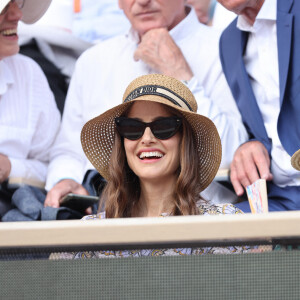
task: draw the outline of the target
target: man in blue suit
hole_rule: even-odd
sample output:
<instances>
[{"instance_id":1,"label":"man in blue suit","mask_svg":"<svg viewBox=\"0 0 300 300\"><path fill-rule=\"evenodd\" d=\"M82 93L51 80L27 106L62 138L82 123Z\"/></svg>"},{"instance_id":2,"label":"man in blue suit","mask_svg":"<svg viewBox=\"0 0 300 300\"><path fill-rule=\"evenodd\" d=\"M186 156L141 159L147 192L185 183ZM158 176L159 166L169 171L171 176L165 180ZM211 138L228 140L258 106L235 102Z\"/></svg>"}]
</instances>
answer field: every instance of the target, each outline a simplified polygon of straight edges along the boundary
<instances>
[{"instance_id":1,"label":"man in blue suit","mask_svg":"<svg viewBox=\"0 0 300 300\"><path fill-rule=\"evenodd\" d=\"M223 70L237 104L250 137L249 141L241 145L236 152L231 167L231 181L237 195L242 196L245 187L260 178L266 179L268 183L269 211L284 210L300 210L300 172L292 168L290 161L292 155L300 146L300 0L217 0L226 8L236 13L238 17L225 29L220 40L220 54ZM246 201L236 205L246 212L251 211Z\"/></svg>"}]
</instances>

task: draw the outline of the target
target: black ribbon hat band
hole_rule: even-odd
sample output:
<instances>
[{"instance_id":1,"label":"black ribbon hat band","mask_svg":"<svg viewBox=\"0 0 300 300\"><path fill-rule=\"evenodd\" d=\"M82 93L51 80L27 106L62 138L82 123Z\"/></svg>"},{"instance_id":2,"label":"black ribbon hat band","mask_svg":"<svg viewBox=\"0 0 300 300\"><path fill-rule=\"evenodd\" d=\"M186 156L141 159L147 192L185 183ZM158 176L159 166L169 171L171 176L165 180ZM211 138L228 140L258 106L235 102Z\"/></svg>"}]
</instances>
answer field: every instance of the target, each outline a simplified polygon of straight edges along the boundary
<instances>
[{"instance_id":1,"label":"black ribbon hat band","mask_svg":"<svg viewBox=\"0 0 300 300\"><path fill-rule=\"evenodd\" d=\"M146 85L138 88L134 90L128 95L124 101L124 103L131 101L143 95L156 95L165 98L170 101L174 104L180 107L193 111L191 107L187 101L172 91L164 87L156 85Z\"/></svg>"}]
</instances>

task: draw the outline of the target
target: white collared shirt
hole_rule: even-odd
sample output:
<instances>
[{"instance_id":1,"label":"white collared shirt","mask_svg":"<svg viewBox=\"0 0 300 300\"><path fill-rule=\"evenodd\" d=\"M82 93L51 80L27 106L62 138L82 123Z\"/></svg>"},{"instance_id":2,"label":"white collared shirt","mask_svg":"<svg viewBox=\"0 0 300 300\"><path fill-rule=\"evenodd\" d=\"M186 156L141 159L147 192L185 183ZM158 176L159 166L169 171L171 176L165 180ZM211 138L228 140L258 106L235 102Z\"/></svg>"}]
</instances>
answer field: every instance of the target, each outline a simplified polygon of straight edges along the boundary
<instances>
[{"instance_id":1,"label":"white collared shirt","mask_svg":"<svg viewBox=\"0 0 300 300\"><path fill-rule=\"evenodd\" d=\"M80 132L83 125L92 118L121 103L124 91L130 82L138 76L157 72L141 61L135 61L133 57L138 45L137 35L131 30L127 36L120 36L103 42L89 49L78 59L68 92L63 117L62 127L51 153L52 158L49 168L46 188L49 189L62 178L71 178L80 183L86 170L93 167L88 162L81 148L80 137ZM198 104L198 113L205 115L213 120L221 137L223 150L222 167L228 167L232 159L234 152L239 145L247 140L248 136L242 123L240 114L224 76L219 58L219 52L218 47L220 32L199 22L193 9L186 18L170 31L170 35L180 48L194 74L193 78L189 83L189 87L194 94Z\"/></svg>"},{"instance_id":2,"label":"white collared shirt","mask_svg":"<svg viewBox=\"0 0 300 300\"><path fill-rule=\"evenodd\" d=\"M244 60L245 64L257 102L263 118L268 137L272 139L271 162L271 171L274 177L273 182L281 187L293 185L300 185L300 174L290 165L291 157L284 149L279 139L277 129L277 125L280 108L279 74L278 59L276 16L277 0L265 0L265 1L259 12L252 27L242 15L238 17L237 27L241 30L250 32Z\"/></svg>"},{"instance_id":3,"label":"white collared shirt","mask_svg":"<svg viewBox=\"0 0 300 300\"><path fill-rule=\"evenodd\" d=\"M55 139L60 123L60 114L56 106L54 98L47 81L39 66L29 58L21 55L16 55L0 60L0 153L8 156L11 163L11 171L9 177L20 177L45 182L47 171L47 167L49 160L49 149Z\"/></svg>"}]
</instances>

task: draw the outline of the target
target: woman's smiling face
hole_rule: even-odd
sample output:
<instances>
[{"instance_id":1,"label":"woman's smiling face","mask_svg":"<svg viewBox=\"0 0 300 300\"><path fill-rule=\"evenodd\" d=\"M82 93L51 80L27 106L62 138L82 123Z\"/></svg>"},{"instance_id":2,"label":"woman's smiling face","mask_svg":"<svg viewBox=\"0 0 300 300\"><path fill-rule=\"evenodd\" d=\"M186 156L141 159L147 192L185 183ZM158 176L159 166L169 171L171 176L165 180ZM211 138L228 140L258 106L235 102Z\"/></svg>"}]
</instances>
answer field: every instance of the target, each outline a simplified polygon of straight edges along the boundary
<instances>
[{"instance_id":1,"label":"woman's smiling face","mask_svg":"<svg viewBox=\"0 0 300 300\"><path fill-rule=\"evenodd\" d=\"M157 181L168 180L175 176L180 164L180 150L181 134L179 131L169 139L163 140L158 139L154 136L149 127L147 127L142 137L137 140L131 140L124 138L124 145L128 164L132 171L142 180ZM147 101L136 101L131 107L126 117L137 119L146 122L151 122L160 118L172 116L172 113L163 104Z\"/></svg>"},{"instance_id":2,"label":"woman's smiling face","mask_svg":"<svg viewBox=\"0 0 300 300\"><path fill-rule=\"evenodd\" d=\"M16 2L12 3L9 3L8 9L5 13L0 15L0 60L6 57L14 55L18 53L19 51L18 39L17 30L19 20L22 18L22 13Z\"/></svg>"}]
</instances>

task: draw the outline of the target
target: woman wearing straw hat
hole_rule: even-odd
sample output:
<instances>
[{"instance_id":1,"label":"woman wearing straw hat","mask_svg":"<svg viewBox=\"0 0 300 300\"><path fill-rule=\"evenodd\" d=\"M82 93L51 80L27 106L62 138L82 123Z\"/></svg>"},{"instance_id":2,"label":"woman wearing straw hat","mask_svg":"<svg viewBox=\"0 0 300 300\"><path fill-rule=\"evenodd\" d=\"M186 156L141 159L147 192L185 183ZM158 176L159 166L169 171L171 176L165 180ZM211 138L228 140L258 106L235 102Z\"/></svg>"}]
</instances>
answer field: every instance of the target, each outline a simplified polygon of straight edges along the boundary
<instances>
[{"instance_id":1,"label":"woman wearing straw hat","mask_svg":"<svg viewBox=\"0 0 300 300\"><path fill-rule=\"evenodd\" d=\"M46 177L48 157L48 150L53 142L60 123L60 116L46 79L41 70L31 59L17 54L19 50L17 29L19 20L29 24L38 20L44 14L52 0L0 0L0 6L0 221L2 216L10 207L11 190L7 186L7 180L12 177L19 178L25 178L27 182L44 182Z\"/></svg>"},{"instance_id":2,"label":"woman wearing straw hat","mask_svg":"<svg viewBox=\"0 0 300 300\"><path fill-rule=\"evenodd\" d=\"M194 97L190 90L181 82L171 77L155 74L139 77L130 83L123 96L123 103L109 110L86 123L81 131L81 142L86 155L93 165L107 181L106 185L102 194L100 207L104 208L99 214L83 217L87 220L108 218L172 216L178 215L233 214L242 212L230 204L220 205L212 205L207 201L201 199L199 193L208 186L216 174L221 160L221 142L215 126L211 120L196 113L197 105ZM96 251L73 253L52 254L51 259L62 258L66 259L145 256L198 254L215 253L238 253L247 251L247 247L204 247L206 248L164 249L153 249L118 251Z\"/></svg>"},{"instance_id":3,"label":"woman wearing straw hat","mask_svg":"<svg viewBox=\"0 0 300 300\"><path fill-rule=\"evenodd\" d=\"M206 213L239 212L233 205L217 206L212 206L207 202L202 200L199 194L209 185L217 173L221 159L221 143L216 127L210 119L196 113L197 109L197 104L191 91L181 82L171 77L157 74L140 76L128 86L123 97L123 103L109 110L86 123L81 132L81 140L84 152L93 165L106 180L107 184L103 191L100 206L106 208L97 216L109 218L138 217L169 215L193 215Z\"/></svg>"}]
</instances>

